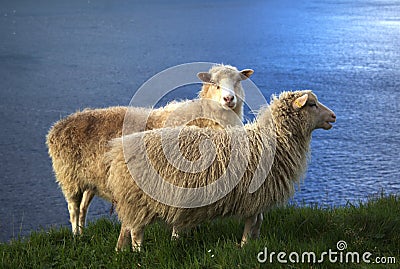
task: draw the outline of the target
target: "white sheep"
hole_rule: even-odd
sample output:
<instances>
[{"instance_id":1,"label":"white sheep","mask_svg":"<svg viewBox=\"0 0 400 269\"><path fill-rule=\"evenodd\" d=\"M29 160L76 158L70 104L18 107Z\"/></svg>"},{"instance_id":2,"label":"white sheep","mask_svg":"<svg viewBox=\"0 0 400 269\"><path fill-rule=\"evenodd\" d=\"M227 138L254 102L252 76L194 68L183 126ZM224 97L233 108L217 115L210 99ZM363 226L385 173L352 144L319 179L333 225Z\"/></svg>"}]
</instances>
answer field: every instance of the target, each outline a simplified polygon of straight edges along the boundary
<instances>
[{"instance_id":1,"label":"white sheep","mask_svg":"<svg viewBox=\"0 0 400 269\"><path fill-rule=\"evenodd\" d=\"M97 195L111 202L112 197L106 186L106 182L108 167L104 161L104 154L107 150L107 142L112 139L121 136L125 118L125 122L128 132L138 132L151 129L184 124L190 119L191 114L198 113L213 112L215 117L221 125L231 125L240 124L243 116L243 104L244 92L240 81L252 76L253 70L247 69L239 71L234 67L227 65L216 65L207 72L198 72L198 77L204 82L197 101L172 102L165 107L153 110L144 108L124 107L113 107L101 109L88 109L73 114L55 123L48 133L46 142L52 162L56 178L67 201L73 233L80 234L85 225L87 210L94 196ZM218 124L209 120L195 119L187 124L219 128ZM179 109L179 113L173 112ZM209 102L204 100L214 100Z\"/></svg>"},{"instance_id":2,"label":"white sheep","mask_svg":"<svg viewBox=\"0 0 400 269\"><path fill-rule=\"evenodd\" d=\"M285 204L294 193L296 183L300 181L306 170L312 131L318 128L330 129L336 117L332 111L320 103L311 91L282 92L278 98L274 96L270 106L261 111L253 123L247 124L243 127L233 127L222 130L199 128L194 126L159 129L125 136L110 141L111 149L107 154L110 165L108 186L116 200L116 210L122 225L116 249L119 250L128 244L127 236L130 231L133 250L140 250L143 240L144 228L155 220L160 219L178 229L189 228L205 221L224 216L236 216L245 219L245 228L241 242L242 246L247 242L249 237L258 237L262 220L262 212L278 205ZM200 161L207 150L216 153L209 166L199 172L185 171L176 167L179 163L171 164L171 160L176 160L184 157L184 161ZM227 175L224 183L215 185L220 177ZM192 194L198 189L205 189L197 196ZM209 199L204 205L198 203ZM220 193L227 194L220 198ZM213 147L208 146L211 140ZM170 146L168 150L163 147ZM184 187L186 192L181 192Z\"/></svg>"}]
</instances>

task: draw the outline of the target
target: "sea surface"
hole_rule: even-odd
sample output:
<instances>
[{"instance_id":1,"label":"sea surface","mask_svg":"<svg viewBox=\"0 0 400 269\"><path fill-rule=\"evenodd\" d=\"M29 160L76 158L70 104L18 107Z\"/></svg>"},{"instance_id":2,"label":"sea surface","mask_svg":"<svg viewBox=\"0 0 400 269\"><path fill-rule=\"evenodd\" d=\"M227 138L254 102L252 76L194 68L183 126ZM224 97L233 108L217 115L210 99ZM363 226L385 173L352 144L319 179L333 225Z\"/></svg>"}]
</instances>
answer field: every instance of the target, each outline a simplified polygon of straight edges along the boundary
<instances>
[{"instance_id":1,"label":"sea surface","mask_svg":"<svg viewBox=\"0 0 400 269\"><path fill-rule=\"evenodd\" d=\"M316 130L313 135L311 159L306 177L299 187L291 203L302 205L317 204L324 207L355 205L382 194L400 194L400 2L392 0L314 1L257 0L251 1L110 1L106 0L94 1L17 1L0 2L0 177L0 242L27 235L32 231L54 226L69 225L67 205L55 180L45 144L46 133L55 121L80 109L128 104L136 90L155 74L175 65L193 62L210 62L232 64L240 69L251 68L256 71L251 78L269 102L271 95L285 90L312 89L323 103L336 113L337 121L331 131ZM89 211L89 222L109 214L110 204L96 197ZM195 97L199 86L192 91L175 92L170 97L174 99Z\"/></svg>"}]
</instances>

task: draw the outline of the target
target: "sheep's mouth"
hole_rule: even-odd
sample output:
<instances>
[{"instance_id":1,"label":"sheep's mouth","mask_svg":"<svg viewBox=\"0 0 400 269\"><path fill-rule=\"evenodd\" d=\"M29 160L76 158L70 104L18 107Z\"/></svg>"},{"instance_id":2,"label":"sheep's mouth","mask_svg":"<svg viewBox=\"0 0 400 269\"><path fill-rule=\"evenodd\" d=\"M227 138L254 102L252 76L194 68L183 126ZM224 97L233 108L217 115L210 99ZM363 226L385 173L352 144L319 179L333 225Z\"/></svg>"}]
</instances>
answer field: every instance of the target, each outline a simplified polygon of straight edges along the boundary
<instances>
[{"instance_id":1,"label":"sheep's mouth","mask_svg":"<svg viewBox=\"0 0 400 269\"><path fill-rule=\"evenodd\" d=\"M234 109L236 105L235 103L228 103L230 104L226 104L225 106L231 109Z\"/></svg>"},{"instance_id":2,"label":"sheep's mouth","mask_svg":"<svg viewBox=\"0 0 400 269\"><path fill-rule=\"evenodd\" d=\"M334 126L331 124L335 122L335 120L328 120L330 121L326 121L323 128L326 130L328 130L332 128Z\"/></svg>"}]
</instances>

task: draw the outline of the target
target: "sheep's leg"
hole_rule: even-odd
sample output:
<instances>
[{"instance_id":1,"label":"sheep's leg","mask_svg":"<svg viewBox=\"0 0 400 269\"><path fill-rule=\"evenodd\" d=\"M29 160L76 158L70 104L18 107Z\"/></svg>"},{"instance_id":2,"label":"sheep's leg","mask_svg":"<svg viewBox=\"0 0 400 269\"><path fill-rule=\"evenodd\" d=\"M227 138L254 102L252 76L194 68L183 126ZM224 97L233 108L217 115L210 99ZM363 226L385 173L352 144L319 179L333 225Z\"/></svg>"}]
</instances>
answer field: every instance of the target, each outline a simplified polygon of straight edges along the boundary
<instances>
[{"instance_id":1,"label":"sheep's leg","mask_svg":"<svg viewBox=\"0 0 400 269\"><path fill-rule=\"evenodd\" d=\"M143 241L144 233L144 229L142 228L137 228L135 229L131 229L131 230L132 248L134 252L140 252L141 250L141 246Z\"/></svg>"},{"instance_id":2,"label":"sheep's leg","mask_svg":"<svg viewBox=\"0 0 400 269\"><path fill-rule=\"evenodd\" d=\"M175 240L179 239L179 230L175 227L173 227L171 238L171 240Z\"/></svg>"},{"instance_id":3,"label":"sheep's leg","mask_svg":"<svg viewBox=\"0 0 400 269\"><path fill-rule=\"evenodd\" d=\"M82 199L80 204L79 223L79 227L78 227L80 235L82 232L84 227L85 227L87 211L90 204L95 194L93 190L85 190L83 194Z\"/></svg>"},{"instance_id":4,"label":"sheep's leg","mask_svg":"<svg viewBox=\"0 0 400 269\"><path fill-rule=\"evenodd\" d=\"M249 238L251 235L253 230L257 223L258 215L259 214L255 215L246 219L245 224L243 235L241 241L241 247L242 247L247 243Z\"/></svg>"},{"instance_id":5,"label":"sheep's leg","mask_svg":"<svg viewBox=\"0 0 400 269\"><path fill-rule=\"evenodd\" d=\"M70 220L72 228L72 231L74 235L79 235L80 231L79 230L79 206L82 198L82 194L78 194L78 195L67 198L68 208L70 216Z\"/></svg>"},{"instance_id":6,"label":"sheep's leg","mask_svg":"<svg viewBox=\"0 0 400 269\"><path fill-rule=\"evenodd\" d=\"M116 247L116 251L119 251L124 250L129 243L130 235L130 229L128 229L122 222L121 226L120 235L119 233L118 241Z\"/></svg>"},{"instance_id":7,"label":"sheep's leg","mask_svg":"<svg viewBox=\"0 0 400 269\"><path fill-rule=\"evenodd\" d=\"M263 213L259 213L257 217L257 220L254 226L251 231L251 238L255 238L253 239L259 238L260 234L260 231L263 220Z\"/></svg>"}]
</instances>

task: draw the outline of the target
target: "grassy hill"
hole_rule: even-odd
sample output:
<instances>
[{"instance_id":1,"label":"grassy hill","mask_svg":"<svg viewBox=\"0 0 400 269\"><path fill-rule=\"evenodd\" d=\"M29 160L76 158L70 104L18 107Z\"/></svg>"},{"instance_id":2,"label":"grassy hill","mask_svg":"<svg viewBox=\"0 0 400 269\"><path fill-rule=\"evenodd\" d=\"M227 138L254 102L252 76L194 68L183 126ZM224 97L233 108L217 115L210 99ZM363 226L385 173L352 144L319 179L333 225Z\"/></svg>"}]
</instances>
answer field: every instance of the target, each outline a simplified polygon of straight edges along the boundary
<instances>
[{"instance_id":1,"label":"grassy hill","mask_svg":"<svg viewBox=\"0 0 400 269\"><path fill-rule=\"evenodd\" d=\"M116 220L102 219L90 224L82 236L74 238L69 227L44 231L34 232L27 238L0 244L0 268L267 268L400 268L400 196L383 196L363 204L334 208L304 207L290 206L273 210L265 214L260 239L251 241L248 245L241 249L238 245L243 229L243 222L233 219L224 219L205 223L189 232L176 241L170 241L170 230L162 223L153 224L146 230L144 249L140 254L129 251L118 253L114 250L119 232L120 225ZM383 265L376 262L387 263Z\"/></svg>"}]
</instances>

